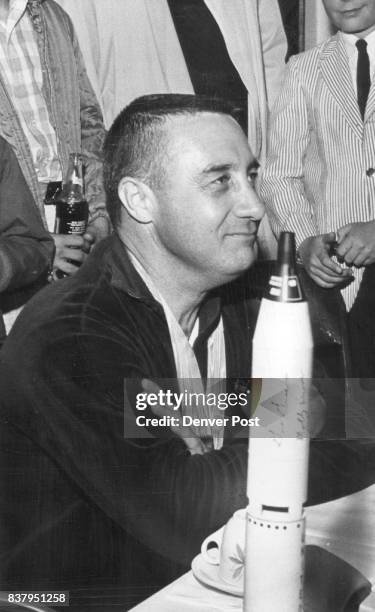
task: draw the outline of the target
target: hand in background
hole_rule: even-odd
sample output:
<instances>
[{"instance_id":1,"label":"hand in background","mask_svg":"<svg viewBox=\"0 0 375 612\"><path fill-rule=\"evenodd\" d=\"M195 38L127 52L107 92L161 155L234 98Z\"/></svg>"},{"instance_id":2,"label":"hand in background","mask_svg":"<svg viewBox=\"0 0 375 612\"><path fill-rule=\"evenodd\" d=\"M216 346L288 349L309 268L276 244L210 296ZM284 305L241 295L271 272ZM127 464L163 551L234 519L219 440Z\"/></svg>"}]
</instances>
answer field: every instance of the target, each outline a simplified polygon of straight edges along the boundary
<instances>
[{"instance_id":1,"label":"hand in background","mask_svg":"<svg viewBox=\"0 0 375 612\"><path fill-rule=\"evenodd\" d=\"M351 269L344 269L332 260L329 253L331 247L336 240L336 236L334 232L309 237L303 241L299 249L299 253L304 267L311 278L320 286L324 288L331 288L342 284L353 276Z\"/></svg>"},{"instance_id":2,"label":"hand in background","mask_svg":"<svg viewBox=\"0 0 375 612\"><path fill-rule=\"evenodd\" d=\"M101 215L89 221L89 224L87 228L86 233L92 234L91 235L95 244L104 238L110 235L111 231L111 227L110 222L108 217Z\"/></svg>"},{"instance_id":3,"label":"hand in background","mask_svg":"<svg viewBox=\"0 0 375 612\"><path fill-rule=\"evenodd\" d=\"M375 262L375 221L352 223L342 227L337 232L338 247L336 251L338 256L342 258L347 265L354 265L358 267L370 265Z\"/></svg>"},{"instance_id":4,"label":"hand in background","mask_svg":"<svg viewBox=\"0 0 375 612\"><path fill-rule=\"evenodd\" d=\"M84 234L82 235L84 241L83 250L86 254L89 254L92 248L95 244L97 242L97 238L96 234L91 231L91 228L88 228Z\"/></svg>"}]
</instances>

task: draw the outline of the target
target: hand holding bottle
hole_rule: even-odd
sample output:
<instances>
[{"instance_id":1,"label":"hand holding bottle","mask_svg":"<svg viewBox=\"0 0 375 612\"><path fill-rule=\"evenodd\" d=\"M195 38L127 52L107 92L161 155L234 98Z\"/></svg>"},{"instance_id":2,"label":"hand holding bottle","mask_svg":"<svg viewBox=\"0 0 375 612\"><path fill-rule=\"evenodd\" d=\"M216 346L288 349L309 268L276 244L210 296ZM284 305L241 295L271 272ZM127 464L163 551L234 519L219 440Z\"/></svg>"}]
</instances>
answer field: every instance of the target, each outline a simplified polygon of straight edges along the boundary
<instances>
[{"instance_id":1,"label":"hand holding bottle","mask_svg":"<svg viewBox=\"0 0 375 612\"><path fill-rule=\"evenodd\" d=\"M54 239L56 249L53 267L54 271L54 277L58 278L75 273L89 252L95 238L86 230L88 219L88 205L84 193L83 172L82 155L73 152L70 156L68 170L61 193L56 197L56 219Z\"/></svg>"},{"instance_id":2,"label":"hand holding bottle","mask_svg":"<svg viewBox=\"0 0 375 612\"><path fill-rule=\"evenodd\" d=\"M72 234L52 234L55 244L55 255L53 265L53 269L56 270L56 275L58 279L61 275L59 272L64 275L71 275L77 272L80 265L84 262L90 247L87 246L88 240L91 236L83 236Z\"/></svg>"}]
</instances>

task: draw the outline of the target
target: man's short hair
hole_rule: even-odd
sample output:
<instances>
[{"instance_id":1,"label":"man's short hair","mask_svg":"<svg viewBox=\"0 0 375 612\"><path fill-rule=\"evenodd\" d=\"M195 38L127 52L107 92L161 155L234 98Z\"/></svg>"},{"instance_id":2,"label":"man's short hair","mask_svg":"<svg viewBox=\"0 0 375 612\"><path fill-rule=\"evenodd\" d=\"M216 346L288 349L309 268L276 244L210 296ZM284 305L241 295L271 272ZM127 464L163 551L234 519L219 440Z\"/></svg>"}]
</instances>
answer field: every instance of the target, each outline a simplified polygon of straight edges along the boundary
<instances>
[{"instance_id":1,"label":"man's short hair","mask_svg":"<svg viewBox=\"0 0 375 612\"><path fill-rule=\"evenodd\" d=\"M165 156L165 135L163 128L167 118L180 115L192 115L203 112L219 113L229 115L238 121L239 111L231 102L217 98L200 95L166 94L145 95L136 99L119 113L109 131L104 146L104 182L107 199L107 206L114 228L118 224L122 205L118 195L118 185L123 177L130 176L143 181L152 189L160 187L164 178L163 163Z\"/></svg>"}]
</instances>

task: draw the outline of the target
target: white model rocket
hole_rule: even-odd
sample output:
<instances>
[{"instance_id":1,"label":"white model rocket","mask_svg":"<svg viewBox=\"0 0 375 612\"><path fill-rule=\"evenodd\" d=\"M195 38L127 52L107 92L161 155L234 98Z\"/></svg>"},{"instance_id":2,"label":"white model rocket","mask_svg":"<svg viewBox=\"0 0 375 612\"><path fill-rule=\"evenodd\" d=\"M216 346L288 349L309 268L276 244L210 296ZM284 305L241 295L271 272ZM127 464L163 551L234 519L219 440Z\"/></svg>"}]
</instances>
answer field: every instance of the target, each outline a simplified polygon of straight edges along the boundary
<instances>
[{"instance_id":1,"label":"white model rocket","mask_svg":"<svg viewBox=\"0 0 375 612\"><path fill-rule=\"evenodd\" d=\"M303 610L304 524L304 514L303 505L306 500L309 445L307 420L308 416L309 384L312 368L312 335L307 303L304 299L295 268L295 254L294 233L284 232L280 238L276 270L270 279L266 295L262 301L253 341L253 359L252 378L262 378L262 393L260 403L255 413L260 419L262 431L252 429L249 444L248 477L247 492L249 503L247 510L246 539L244 612L298 612Z\"/></svg>"}]
</instances>

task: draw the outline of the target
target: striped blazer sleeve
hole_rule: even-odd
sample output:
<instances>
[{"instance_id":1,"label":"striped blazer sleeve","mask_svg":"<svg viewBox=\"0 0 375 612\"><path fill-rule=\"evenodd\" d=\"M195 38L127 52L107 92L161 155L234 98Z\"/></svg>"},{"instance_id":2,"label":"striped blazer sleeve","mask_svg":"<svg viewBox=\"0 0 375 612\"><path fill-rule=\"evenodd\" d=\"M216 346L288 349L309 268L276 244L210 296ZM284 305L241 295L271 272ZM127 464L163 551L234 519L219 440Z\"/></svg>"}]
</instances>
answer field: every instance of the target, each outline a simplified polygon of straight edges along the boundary
<instances>
[{"instance_id":1,"label":"striped blazer sleeve","mask_svg":"<svg viewBox=\"0 0 375 612\"><path fill-rule=\"evenodd\" d=\"M304 181L304 157L310 141L310 133L308 117L308 107L304 92L298 74L298 56L291 58L287 67L285 79L271 116L268 138L267 157L265 167L261 174L260 193L265 203L272 229L277 236L283 231L287 230L296 232L297 247L305 238L319 233L314 214L305 192Z\"/></svg>"}]
</instances>

